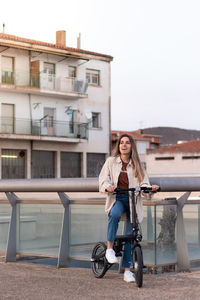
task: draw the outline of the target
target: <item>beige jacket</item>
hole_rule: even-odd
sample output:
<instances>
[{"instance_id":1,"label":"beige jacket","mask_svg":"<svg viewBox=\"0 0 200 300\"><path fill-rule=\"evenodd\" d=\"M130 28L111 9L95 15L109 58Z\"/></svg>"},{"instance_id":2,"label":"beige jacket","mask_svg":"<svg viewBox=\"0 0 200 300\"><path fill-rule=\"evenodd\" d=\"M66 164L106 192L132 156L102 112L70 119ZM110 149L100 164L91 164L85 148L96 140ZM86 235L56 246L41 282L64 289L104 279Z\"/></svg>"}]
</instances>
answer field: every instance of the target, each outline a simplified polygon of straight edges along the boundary
<instances>
[{"instance_id":1,"label":"beige jacket","mask_svg":"<svg viewBox=\"0 0 200 300\"><path fill-rule=\"evenodd\" d=\"M111 193L106 193L105 190L110 186L112 186L117 187L118 179L122 167L122 163L120 158L119 156L117 157L110 157L108 158L103 166L99 176L99 191L107 194L105 209L105 211L109 214L110 211L112 207L116 200L116 195L112 195ZM139 185L139 183L137 179L134 175L132 162L130 161L128 165L127 166L127 172L129 183L129 188L133 188L140 185L141 186L150 186L149 180L146 174L143 180ZM143 218L143 214L142 199L141 194L137 194L136 208L138 219L138 221L141 222Z\"/></svg>"}]
</instances>

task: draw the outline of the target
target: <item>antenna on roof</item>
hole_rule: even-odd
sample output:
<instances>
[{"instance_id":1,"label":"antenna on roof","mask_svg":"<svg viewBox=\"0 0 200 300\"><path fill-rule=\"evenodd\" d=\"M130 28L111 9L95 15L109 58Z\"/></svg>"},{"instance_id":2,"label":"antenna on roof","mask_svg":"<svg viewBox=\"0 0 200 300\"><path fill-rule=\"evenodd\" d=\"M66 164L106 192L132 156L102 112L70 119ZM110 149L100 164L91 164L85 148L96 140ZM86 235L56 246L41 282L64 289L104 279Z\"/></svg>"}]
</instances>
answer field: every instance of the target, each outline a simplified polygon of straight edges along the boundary
<instances>
[{"instance_id":1,"label":"antenna on roof","mask_svg":"<svg viewBox=\"0 0 200 300\"><path fill-rule=\"evenodd\" d=\"M3 33L5 33L5 23L3 23Z\"/></svg>"},{"instance_id":2,"label":"antenna on roof","mask_svg":"<svg viewBox=\"0 0 200 300\"><path fill-rule=\"evenodd\" d=\"M79 33L79 35L77 39L77 48L80 49L81 49L81 33Z\"/></svg>"}]
</instances>

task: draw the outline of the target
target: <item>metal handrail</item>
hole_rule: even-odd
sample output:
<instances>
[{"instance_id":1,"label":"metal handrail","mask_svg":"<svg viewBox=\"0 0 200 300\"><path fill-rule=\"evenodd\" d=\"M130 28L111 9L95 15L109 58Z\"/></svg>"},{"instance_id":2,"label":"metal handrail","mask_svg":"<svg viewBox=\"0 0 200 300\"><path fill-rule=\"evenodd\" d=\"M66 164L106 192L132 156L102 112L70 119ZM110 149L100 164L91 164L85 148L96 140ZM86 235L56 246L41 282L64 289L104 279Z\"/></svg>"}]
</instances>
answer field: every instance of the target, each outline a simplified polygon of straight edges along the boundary
<instances>
[{"instance_id":1,"label":"metal handrail","mask_svg":"<svg viewBox=\"0 0 200 300\"><path fill-rule=\"evenodd\" d=\"M97 200L90 200L70 199L65 192L98 192L98 178L69 178L67 179L22 179L0 180L0 192L6 192L6 195L12 207L9 235L6 253L6 261L16 261L16 229L17 219L19 223L19 217L17 214L17 203L32 204L44 203L49 204L46 200L41 202L34 199L19 199L13 192L57 192L60 200L51 199L50 204L62 204L64 208L64 213L58 259L58 266L67 266L69 258L69 208L70 204L104 204L105 199ZM200 191L200 177L179 177L150 177L151 184L158 184L163 192L180 191L186 192L179 199L175 200L147 201L143 204L148 206L167 205L177 205L177 266L179 271L187 271L190 267L185 230L183 214L183 208L185 204L200 204L200 200L188 200L191 191ZM0 199L0 204L2 203Z\"/></svg>"},{"instance_id":2,"label":"metal handrail","mask_svg":"<svg viewBox=\"0 0 200 300\"><path fill-rule=\"evenodd\" d=\"M0 133L17 134L29 135L40 136L51 136L69 138L75 138L88 139L88 123L80 122L65 121L53 120L49 120L46 118L32 120L23 118L16 118L0 117L1 124L0 129Z\"/></svg>"},{"instance_id":3,"label":"metal handrail","mask_svg":"<svg viewBox=\"0 0 200 300\"><path fill-rule=\"evenodd\" d=\"M9 179L0 181L0 192L98 192L99 190L98 182L98 178L62 178L58 179L54 178L48 178L46 179ZM173 192L200 191L200 177L187 176L189 177L169 177L150 177L150 183L159 185L162 192Z\"/></svg>"}]
</instances>

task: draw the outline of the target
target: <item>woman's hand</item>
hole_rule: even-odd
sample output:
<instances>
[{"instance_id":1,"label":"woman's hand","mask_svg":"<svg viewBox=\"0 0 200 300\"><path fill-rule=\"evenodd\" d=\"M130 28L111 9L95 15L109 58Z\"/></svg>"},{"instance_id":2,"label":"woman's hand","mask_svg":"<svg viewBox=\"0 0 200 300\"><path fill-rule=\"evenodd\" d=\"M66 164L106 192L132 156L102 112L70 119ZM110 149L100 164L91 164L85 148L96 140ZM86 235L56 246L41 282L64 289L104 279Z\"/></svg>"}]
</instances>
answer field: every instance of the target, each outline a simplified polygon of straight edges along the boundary
<instances>
[{"instance_id":1,"label":"woman's hand","mask_svg":"<svg viewBox=\"0 0 200 300\"><path fill-rule=\"evenodd\" d=\"M159 189L160 187L157 185L152 185L152 191L155 191Z\"/></svg>"},{"instance_id":2,"label":"woman's hand","mask_svg":"<svg viewBox=\"0 0 200 300\"><path fill-rule=\"evenodd\" d=\"M115 189L115 187L113 186L109 186L106 190L108 191L106 192L113 193Z\"/></svg>"}]
</instances>

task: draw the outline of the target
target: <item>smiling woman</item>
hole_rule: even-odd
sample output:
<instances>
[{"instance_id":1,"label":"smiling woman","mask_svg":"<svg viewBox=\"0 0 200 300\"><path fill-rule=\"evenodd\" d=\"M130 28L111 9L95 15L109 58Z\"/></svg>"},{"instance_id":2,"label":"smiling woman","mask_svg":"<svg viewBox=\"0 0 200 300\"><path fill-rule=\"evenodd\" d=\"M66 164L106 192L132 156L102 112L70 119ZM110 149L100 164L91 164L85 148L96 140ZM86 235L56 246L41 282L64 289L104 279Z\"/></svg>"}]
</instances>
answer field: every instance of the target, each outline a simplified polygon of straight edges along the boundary
<instances>
[{"instance_id":1,"label":"smiling woman","mask_svg":"<svg viewBox=\"0 0 200 300\"><path fill-rule=\"evenodd\" d=\"M107 244L106 257L107 261L112 264L118 262L118 260L113 249L114 242L118 228L118 224L123 213L126 213L126 235L133 233L132 232L132 227L130 221L129 194L128 192L121 194L113 195L114 190L118 187L126 189L129 188L134 188L138 186L150 186L148 178L141 164L135 143L132 137L127 134L123 134L119 139L116 145L114 156L107 159L103 167L99 176L99 186L100 192L107 192L106 206L105 209L108 214ZM123 260L122 264L125 270L124 279L127 282L134 282L135 280L133 274L130 270L131 262L131 244L129 240L125 244ZM141 198L138 198L136 209L139 222L141 222L143 217L142 202ZM153 186L151 188L156 190L159 186Z\"/></svg>"}]
</instances>

